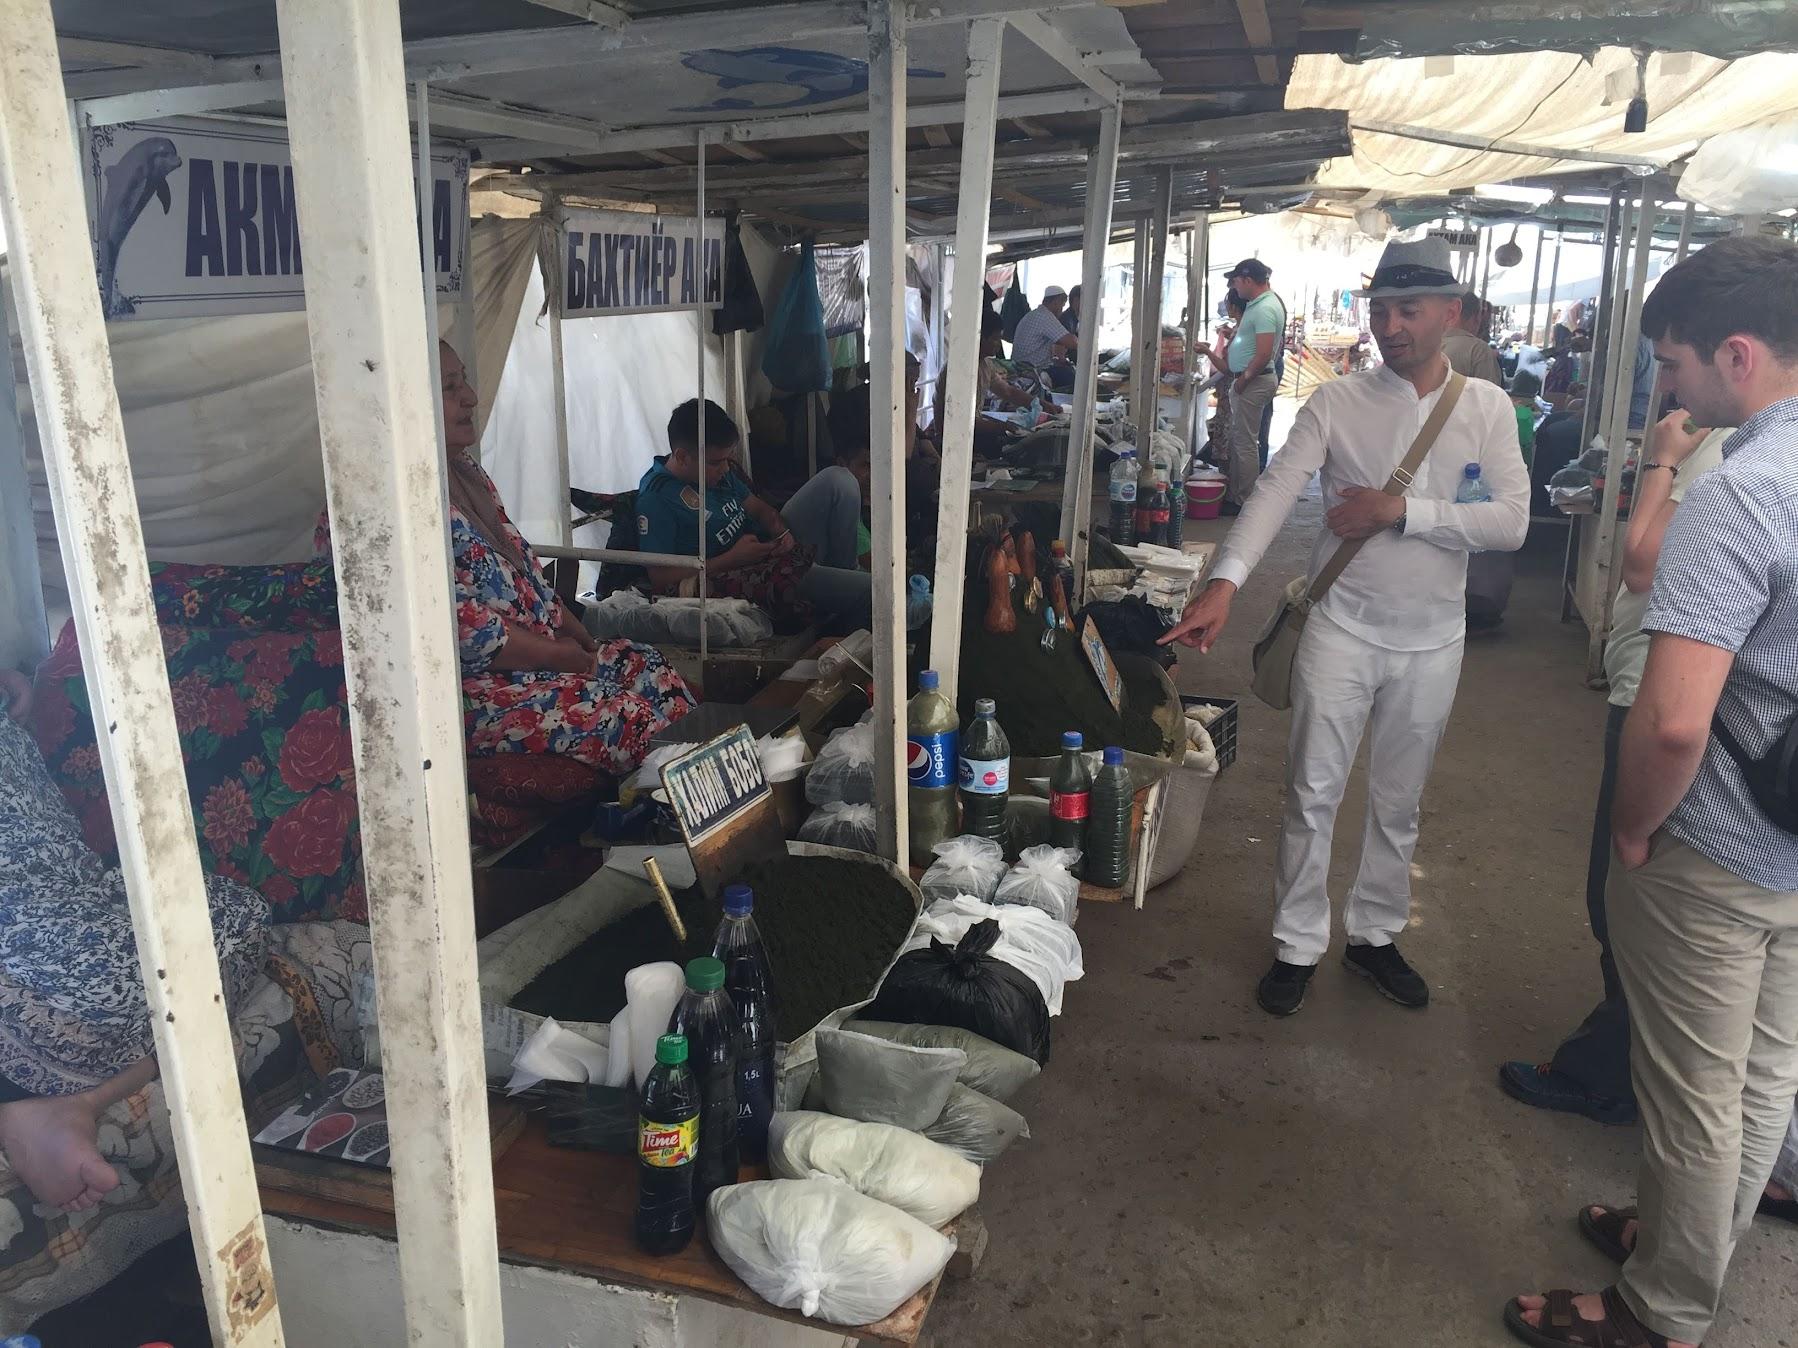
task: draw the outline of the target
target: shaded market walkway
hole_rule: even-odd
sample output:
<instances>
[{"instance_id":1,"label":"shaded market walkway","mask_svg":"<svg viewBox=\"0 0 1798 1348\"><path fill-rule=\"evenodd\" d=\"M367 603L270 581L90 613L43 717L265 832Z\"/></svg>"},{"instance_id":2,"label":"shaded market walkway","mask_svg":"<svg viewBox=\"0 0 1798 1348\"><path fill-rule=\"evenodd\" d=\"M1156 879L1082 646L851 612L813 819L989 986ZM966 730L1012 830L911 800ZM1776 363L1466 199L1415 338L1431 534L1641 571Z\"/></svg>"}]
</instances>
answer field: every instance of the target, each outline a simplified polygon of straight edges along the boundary
<instances>
[{"instance_id":1,"label":"shaded market walkway","mask_svg":"<svg viewBox=\"0 0 1798 1348\"><path fill-rule=\"evenodd\" d=\"M992 1244L975 1280L947 1286L926 1327L929 1344L1276 1345L1505 1345L1499 1308L1512 1292L1568 1282L1596 1288L1611 1270L1574 1230L1573 1214L1585 1200L1632 1200L1636 1133L1528 1110L1499 1093L1493 1074L1501 1058L1544 1056L1588 1008L1598 977L1582 901L1586 848L1599 767L1604 696L1581 688L1584 628L1557 622L1562 529L1536 526L1502 635L1470 642L1456 708L1424 806L1412 930L1403 947L1431 983L1434 1004L1421 1014L1395 1007L1340 967L1340 901L1353 875L1363 801L1358 776L1344 805L1331 890L1338 906L1336 942L1297 1017L1276 1022L1253 1006L1253 985L1270 958L1270 896L1286 719L1249 698L1249 643L1279 584L1300 569L1321 510L1310 496L1238 600L1233 624L1210 658L1185 657L1182 688L1243 698L1240 758L1213 790L1202 839L1185 874L1150 895L1146 912L1089 905L1079 920L1088 977L1070 988L1048 1070L1017 1099L1035 1134L990 1171L981 1202ZM1739 1254L1711 1348L1788 1348L1798 1341L1798 1230L1759 1222ZM1187 536L1222 537L1222 521Z\"/></svg>"}]
</instances>

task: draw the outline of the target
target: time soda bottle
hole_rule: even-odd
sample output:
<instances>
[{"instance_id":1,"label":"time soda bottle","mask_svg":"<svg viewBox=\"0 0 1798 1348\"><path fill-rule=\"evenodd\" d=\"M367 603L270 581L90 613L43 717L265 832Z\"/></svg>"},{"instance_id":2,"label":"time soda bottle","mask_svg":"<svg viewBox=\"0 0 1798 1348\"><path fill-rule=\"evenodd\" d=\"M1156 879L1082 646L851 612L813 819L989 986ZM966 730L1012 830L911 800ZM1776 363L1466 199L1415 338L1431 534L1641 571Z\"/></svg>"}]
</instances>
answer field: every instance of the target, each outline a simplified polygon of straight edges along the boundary
<instances>
[{"instance_id":1,"label":"time soda bottle","mask_svg":"<svg viewBox=\"0 0 1798 1348\"><path fill-rule=\"evenodd\" d=\"M1084 850L1091 800L1092 777L1083 756L1083 737L1080 732L1069 731L1062 734L1062 755L1052 773L1050 781L1050 842L1054 847Z\"/></svg>"},{"instance_id":2,"label":"time soda bottle","mask_svg":"<svg viewBox=\"0 0 1798 1348\"><path fill-rule=\"evenodd\" d=\"M1006 839L1006 820L1009 792L1010 746L995 717L996 708L993 699L981 698L975 702L976 719L962 738L958 777L962 816L961 833L1001 841Z\"/></svg>"},{"instance_id":3,"label":"time soda bottle","mask_svg":"<svg viewBox=\"0 0 1798 1348\"><path fill-rule=\"evenodd\" d=\"M694 1075L687 1065L689 1043L681 1034L660 1035L656 1045L656 1063L643 1087L638 1128L639 1192L634 1228L637 1245L648 1255L674 1254L686 1246L693 1234L696 1220L694 1182L699 1144L700 1093Z\"/></svg>"},{"instance_id":4,"label":"time soda bottle","mask_svg":"<svg viewBox=\"0 0 1798 1348\"><path fill-rule=\"evenodd\" d=\"M936 843L955 834L958 717L954 708L939 690L939 675L931 669L919 672L919 691L907 704L907 760L910 854L915 863L929 864Z\"/></svg>"},{"instance_id":5,"label":"time soda bottle","mask_svg":"<svg viewBox=\"0 0 1798 1348\"><path fill-rule=\"evenodd\" d=\"M741 1159L756 1164L765 1159L769 1121L773 1111L775 1028L769 968L765 948L753 915L754 894L748 885L734 884L725 887L722 896L724 915L715 938L714 956L725 968L724 988L736 1013L738 1024L736 1085L739 1152Z\"/></svg>"}]
</instances>

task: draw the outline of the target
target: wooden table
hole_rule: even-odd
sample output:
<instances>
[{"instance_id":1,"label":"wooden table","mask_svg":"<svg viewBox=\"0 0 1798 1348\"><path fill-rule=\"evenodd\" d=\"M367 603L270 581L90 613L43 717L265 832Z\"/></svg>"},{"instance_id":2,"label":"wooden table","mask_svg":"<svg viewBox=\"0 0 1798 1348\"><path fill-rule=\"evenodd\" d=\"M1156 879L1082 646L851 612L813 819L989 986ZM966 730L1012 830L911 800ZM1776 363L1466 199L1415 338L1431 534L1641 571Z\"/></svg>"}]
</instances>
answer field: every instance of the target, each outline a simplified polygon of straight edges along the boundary
<instances>
[{"instance_id":1,"label":"wooden table","mask_svg":"<svg viewBox=\"0 0 1798 1348\"><path fill-rule=\"evenodd\" d=\"M635 1157L551 1146L541 1118L531 1116L516 1141L493 1163L500 1255L504 1261L534 1265L657 1293L694 1296L791 1323L856 1338L873 1345L914 1345L941 1279L931 1282L885 1320L852 1330L810 1319L763 1302L715 1254L701 1231L681 1253L663 1258L643 1255L631 1235L637 1184ZM361 1233L391 1234L395 1227L390 1190L357 1202L271 1187L265 1169L261 1193L264 1212ZM766 1178L765 1170L744 1168L744 1180Z\"/></svg>"}]
</instances>

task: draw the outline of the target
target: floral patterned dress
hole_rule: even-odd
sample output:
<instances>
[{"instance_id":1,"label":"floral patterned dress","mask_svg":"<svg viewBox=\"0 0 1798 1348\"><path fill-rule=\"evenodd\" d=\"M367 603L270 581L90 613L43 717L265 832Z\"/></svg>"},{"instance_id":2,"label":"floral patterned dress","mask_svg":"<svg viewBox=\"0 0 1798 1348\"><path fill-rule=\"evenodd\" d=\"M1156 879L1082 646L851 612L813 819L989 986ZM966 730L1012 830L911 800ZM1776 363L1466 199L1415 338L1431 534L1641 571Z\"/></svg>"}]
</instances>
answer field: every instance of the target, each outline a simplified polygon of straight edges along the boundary
<instances>
[{"instance_id":1,"label":"floral patterned dress","mask_svg":"<svg viewBox=\"0 0 1798 1348\"><path fill-rule=\"evenodd\" d=\"M105 864L84 842L80 825L50 777L31 733L0 710L0 1079L0 1099L73 1094L93 1088L152 1051L153 1038L122 872ZM207 893L227 1001L234 1008L250 988L262 967L268 904L253 889L218 876L207 876Z\"/></svg>"},{"instance_id":2,"label":"floral patterned dress","mask_svg":"<svg viewBox=\"0 0 1798 1348\"><path fill-rule=\"evenodd\" d=\"M505 643L508 624L554 638L560 604L528 542L511 522L490 479L481 472L480 483L492 496L503 528L530 566L524 573L486 539L452 503L449 511L467 749L472 756L517 752L568 755L616 777L633 771L647 754L653 736L697 705L680 674L654 648L623 640L600 643L598 669L592 677L571 673L494 670L491 663ZM328 518L321 515L315 543L322 554L330 549Z\"/></svg>"}]
</instances>

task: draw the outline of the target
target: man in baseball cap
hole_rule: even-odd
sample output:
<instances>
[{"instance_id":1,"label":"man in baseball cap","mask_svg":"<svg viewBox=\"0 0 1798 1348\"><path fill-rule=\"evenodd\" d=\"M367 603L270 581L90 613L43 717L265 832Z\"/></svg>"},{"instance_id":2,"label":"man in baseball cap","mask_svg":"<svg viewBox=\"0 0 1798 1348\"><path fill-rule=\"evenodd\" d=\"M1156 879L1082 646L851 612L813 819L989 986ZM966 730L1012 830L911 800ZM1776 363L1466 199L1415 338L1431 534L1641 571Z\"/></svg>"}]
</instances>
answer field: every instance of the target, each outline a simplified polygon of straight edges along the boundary
<instances>
[{"instance_id":1,"label":"man in baseball cap","mask_svg":"<svg viewBox=\"0 0 1798 1348\"><path fill-rule=\"evenodd\" d=\"M1276 369L1286 324L1285 310L1270 288L1271 268L1257 258L1245 258L1226 274L1231 289L1245 304L1245 311L1228 346L1226 357L1233 378L1230 387L1230 422L1227 465L1229 479L1224 514L1236 514L1253 489L1265 460L1262 447L1263 426L1279 384Z\"/></svg>"}]
</instances>

